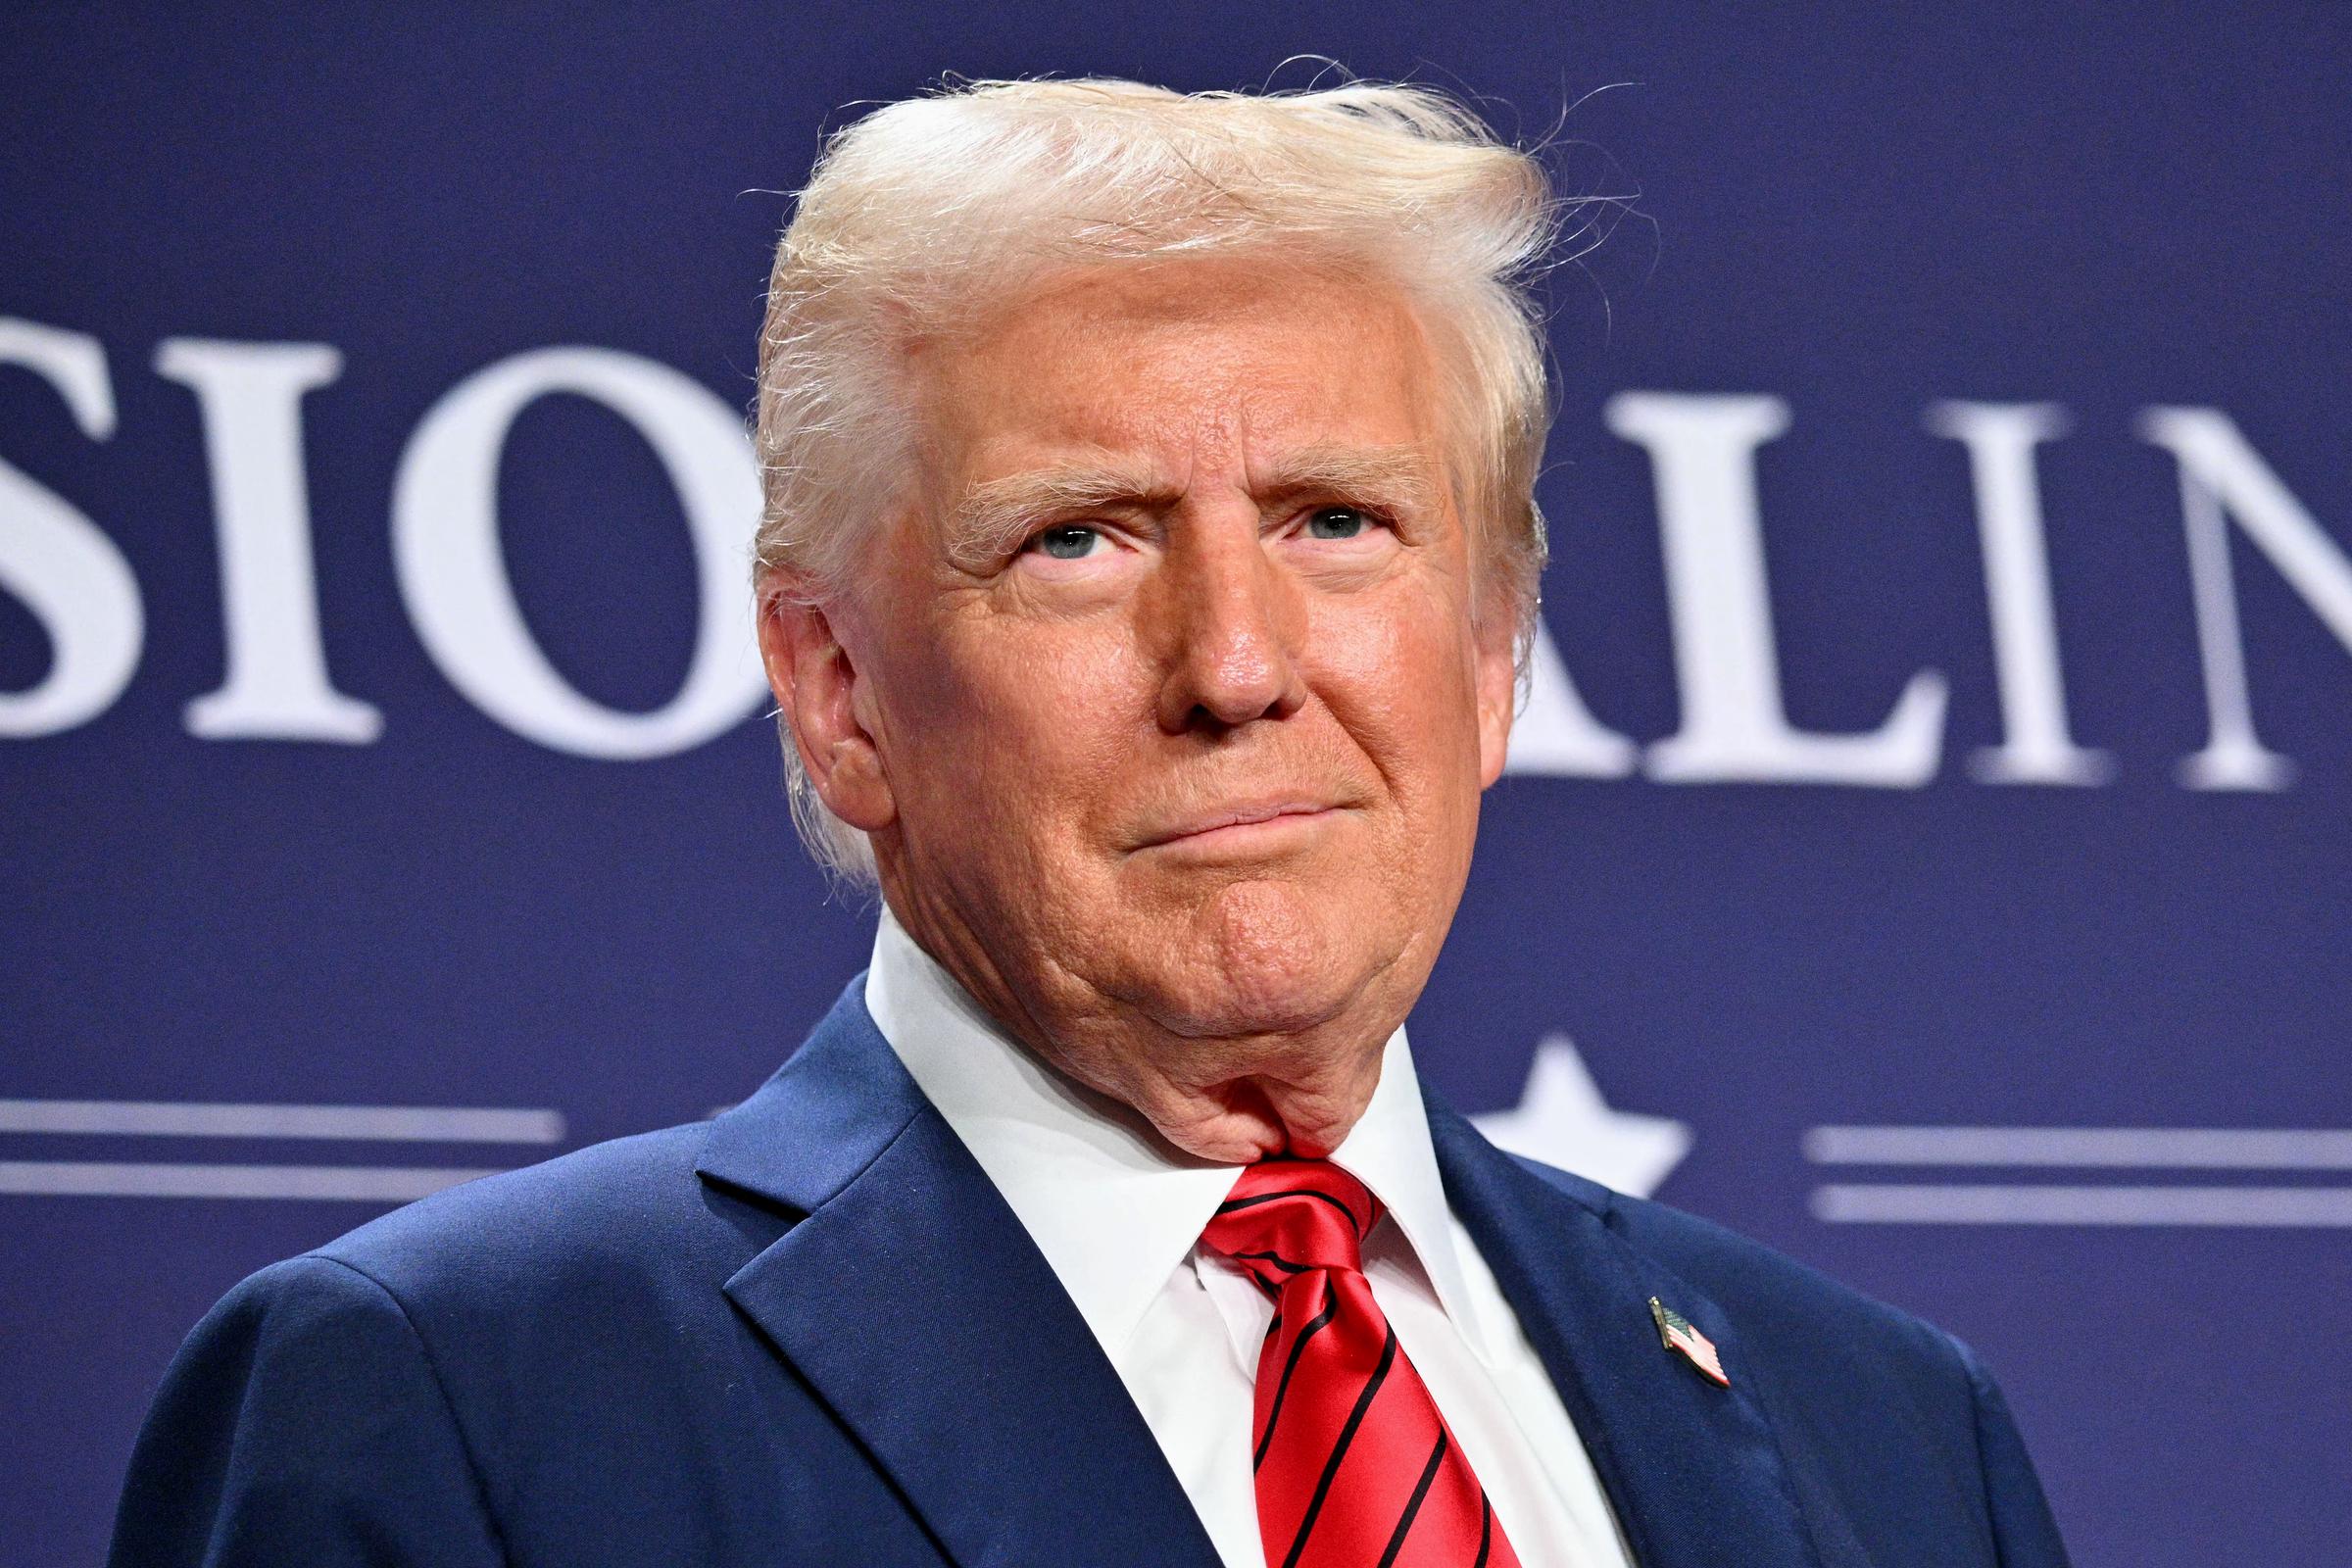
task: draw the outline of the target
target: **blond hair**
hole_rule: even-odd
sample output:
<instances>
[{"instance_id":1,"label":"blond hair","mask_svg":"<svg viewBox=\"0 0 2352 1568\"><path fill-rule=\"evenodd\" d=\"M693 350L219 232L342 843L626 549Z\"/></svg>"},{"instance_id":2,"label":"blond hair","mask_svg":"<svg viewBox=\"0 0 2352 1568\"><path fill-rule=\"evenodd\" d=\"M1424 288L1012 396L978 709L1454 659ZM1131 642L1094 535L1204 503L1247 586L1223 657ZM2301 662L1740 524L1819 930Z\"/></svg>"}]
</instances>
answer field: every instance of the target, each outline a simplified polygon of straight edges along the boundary
<instances>
[{"instance_id":1,"label":"blond hair","mask_svg":"<svg viewBox=\"0 0 2352 1568\"><path fill-rule=\"evenodd\" d=\"M1554 233L1560 208L1536 158L1500 142L1467 108L1427 87L1358 82L1296 93L1185 93L1117 79L979 82L883 107L833 135L820 156L777 249L760 348L757 433L764 505L755 552L762 590L820 605L849 587L870 527L904 499L916 435L897 366L907 341L950 334L1045 272L1080 266L1272 248L1375 277L1404 292L1432 339L1457 462L1448 465L1479 562L1480 596L1507 606L1522 659L1533 632L1545 531L1533 493L1548 419L1543 330L1527 287ZM787 724L780 723L794 816L813 856L848 881L871 884L874 863L864 835L831 815L808 782Z\"/></svg>"}]
</instances>

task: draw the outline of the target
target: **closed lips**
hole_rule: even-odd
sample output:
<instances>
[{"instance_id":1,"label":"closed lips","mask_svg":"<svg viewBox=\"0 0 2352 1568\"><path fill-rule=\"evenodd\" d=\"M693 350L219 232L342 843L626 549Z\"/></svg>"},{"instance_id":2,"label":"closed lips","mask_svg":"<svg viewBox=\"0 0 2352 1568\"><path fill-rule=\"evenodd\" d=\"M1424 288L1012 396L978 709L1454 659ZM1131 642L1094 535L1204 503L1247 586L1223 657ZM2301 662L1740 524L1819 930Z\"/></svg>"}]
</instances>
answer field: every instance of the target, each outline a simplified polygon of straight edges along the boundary
<instances>
[{"instance_id":1,"label":"closed lips","mask_svg":"<svg viewBox=\"0 0 2352 1568\"><path fill-rule=\"evenodd\" d=\"M1251 826L1290 817L1306 817L1324 814L1337 808L1327 804L1292 801L1265 805L1230 808L1188 820L1169 829L1155 833L1146 840L1145 847L1172 842L1230 828Z\"/></svg>"}]
</instances>

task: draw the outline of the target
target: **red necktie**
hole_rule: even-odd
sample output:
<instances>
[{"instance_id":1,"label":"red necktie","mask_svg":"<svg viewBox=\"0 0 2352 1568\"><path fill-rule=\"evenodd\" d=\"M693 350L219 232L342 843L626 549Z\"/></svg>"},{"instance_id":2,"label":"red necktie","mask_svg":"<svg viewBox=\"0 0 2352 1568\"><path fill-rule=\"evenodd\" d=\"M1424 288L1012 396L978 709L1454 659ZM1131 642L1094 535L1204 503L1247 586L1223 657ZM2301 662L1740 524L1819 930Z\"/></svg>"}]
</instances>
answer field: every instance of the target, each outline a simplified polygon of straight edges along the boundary
<instances>
[{"instance_id":1,"label":"red necktie","mask_svg":"<svg viewBox=\"0 0 2352 1568\"><path fill-rule=\"evenodd\" d=\"M1268 1568L1517 1568L1517 1560L1480 1484L1372 1295L1361 1265L1361 1242L1383 1211L1365 1184L1326 1161L1273 1157L1246 1168L1202 1235L1203 1246L1240 1265L1277 1305L1261 1351L1254 1386L1253 1454L1257 1510Z\"/></svg>"}]
</instances>

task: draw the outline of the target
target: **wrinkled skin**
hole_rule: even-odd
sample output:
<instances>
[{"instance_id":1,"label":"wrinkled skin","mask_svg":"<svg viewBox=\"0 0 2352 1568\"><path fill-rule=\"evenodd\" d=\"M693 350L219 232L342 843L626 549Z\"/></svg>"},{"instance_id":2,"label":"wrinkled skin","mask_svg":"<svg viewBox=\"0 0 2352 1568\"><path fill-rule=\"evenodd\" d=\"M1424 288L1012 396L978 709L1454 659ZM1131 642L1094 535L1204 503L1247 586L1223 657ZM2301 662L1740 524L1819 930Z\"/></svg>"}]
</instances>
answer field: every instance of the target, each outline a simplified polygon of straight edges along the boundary
<instances>
[{"instance_id":1,"label":"wrinkled skin","mask_svg":"<svg viewBox=\"0 0 2352 1568\"><path fill-rule=\"evenodd\" d=\"M1100 267L1056 275L959 337L909 347L906 366L926 429L925 460L852 589L817 607L796 603L782 578L762 581L760 637L770 677L815 787L836 814L871 835L887 903L908 931L1012 1035L1069 1077L1133 1106L1178 1149L1217 1162L1330 1151L1359 1117L1377 1081L1383 1046L1423 989L1465 884L1481 792L1501 769L1514 694L1508 608L1477 595L1424 334L1403 297L1387 287L1258 259Z\"/></svg>"}]
</instances>

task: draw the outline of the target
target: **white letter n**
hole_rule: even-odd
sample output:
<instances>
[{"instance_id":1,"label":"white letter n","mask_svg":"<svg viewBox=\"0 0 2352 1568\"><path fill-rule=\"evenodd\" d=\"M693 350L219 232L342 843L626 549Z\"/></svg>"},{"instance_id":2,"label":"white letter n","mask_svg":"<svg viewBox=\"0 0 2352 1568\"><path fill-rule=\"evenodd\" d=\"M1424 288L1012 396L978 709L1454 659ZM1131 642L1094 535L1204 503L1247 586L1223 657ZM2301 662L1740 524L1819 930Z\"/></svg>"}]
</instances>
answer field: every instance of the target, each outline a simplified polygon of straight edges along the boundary
<instances>
[{"instance_id":1,"label":"white letter n","mask_svg":"<svg viewBox=\"0 0 2352 1568\"><path fill-rule=\"evenodd\" d=\"M2227 526L2231 516L2346 650L2352 650L2352 564L2250 446L2227 414L2215 409L2158 406L2144 410L2137 424L2144 439L2170 450L2178 461L2191 582L2209 714L2209 741L2203 750L2183 760L2180 771L2182 784L2199 789L2278 790L2285 787L2293 776L2290 760L2262 746L2253 728Z\"/></svg>"}]
</instances>

